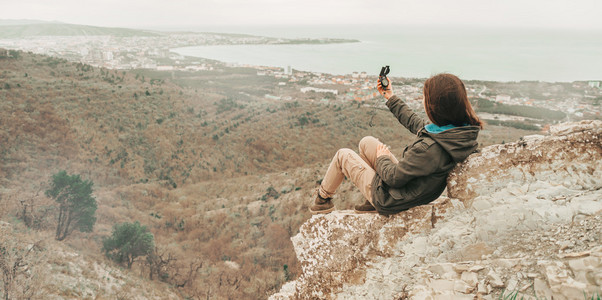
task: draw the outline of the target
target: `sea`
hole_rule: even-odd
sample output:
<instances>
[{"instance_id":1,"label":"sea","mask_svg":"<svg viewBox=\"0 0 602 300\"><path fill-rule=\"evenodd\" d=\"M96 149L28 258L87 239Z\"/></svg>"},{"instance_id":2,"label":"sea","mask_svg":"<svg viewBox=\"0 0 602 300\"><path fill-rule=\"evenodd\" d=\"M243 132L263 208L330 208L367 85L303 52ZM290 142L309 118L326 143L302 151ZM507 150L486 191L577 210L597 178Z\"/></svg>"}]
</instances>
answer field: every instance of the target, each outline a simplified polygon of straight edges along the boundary
<instances>
[{"instance_id":1,"label":"sea","mask_svg":"<svg viewBox=\"0 0 602 300\"><path fill-rule=\"evenodd\" d=\"M182 55L206 58L237 64L291 68L296 70L337 74L350 74L354 72L364 72L377 76L382 66L389 65L391 70L390 76L424 78L443 72L453 73L466 80L564 82L602 80L602 31L587 30L503 28L492 28L451 26L355 25L326 26L254 26L238 27L234 26L183 28L176 29L201 32L237 33L286 38L332 38L357 39L359 43L272 45L233 45L199 46L171 49Z\"/></svg>"}]
</instances>

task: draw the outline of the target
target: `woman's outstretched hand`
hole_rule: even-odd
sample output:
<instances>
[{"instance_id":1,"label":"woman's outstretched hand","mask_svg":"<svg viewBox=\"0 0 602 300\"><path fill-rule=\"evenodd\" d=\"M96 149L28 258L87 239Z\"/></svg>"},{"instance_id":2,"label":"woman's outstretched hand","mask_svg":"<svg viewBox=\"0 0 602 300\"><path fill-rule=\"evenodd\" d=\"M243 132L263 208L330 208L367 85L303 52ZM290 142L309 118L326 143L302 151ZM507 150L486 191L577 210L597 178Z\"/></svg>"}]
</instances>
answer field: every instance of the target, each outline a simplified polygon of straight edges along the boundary
<instances>
[{"instance_id":1,"label":"woman's outstretched hand","mask_svg":"<svg viewBox=\"0 0 602 300\"><path fill-rule=\"evenodd\" d=\"M391 80L387 77L388 81L389 79L389 84L386 90L382 87L382 83L381 82L379 78L378 81L377 88L380 94L384 96L387 100L393 95L392 89L392 85Z\"/></svg>"},{"instance_id":2,"label":"woman's outstretched hand","mask_svg":"<svg viewBox=\"0 0 602 300\"><path fill-rule=\"evenodd\" d=\"M377 145L376 154L376 156L377 158L383 155L387 155L390 156L391 154L390 150L389 150L388 146L382 143Z\"/></svg>"}]
</instances>

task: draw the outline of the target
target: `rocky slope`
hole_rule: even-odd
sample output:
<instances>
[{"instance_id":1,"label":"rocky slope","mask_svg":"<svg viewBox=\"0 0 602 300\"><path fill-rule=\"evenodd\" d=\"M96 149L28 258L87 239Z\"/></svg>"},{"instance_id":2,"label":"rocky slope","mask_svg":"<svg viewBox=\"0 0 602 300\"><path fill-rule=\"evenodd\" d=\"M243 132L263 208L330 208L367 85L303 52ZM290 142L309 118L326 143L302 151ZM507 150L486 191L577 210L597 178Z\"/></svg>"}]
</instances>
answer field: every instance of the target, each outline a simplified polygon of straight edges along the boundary
<instances>
[{"instance_id":1,"label":"rocky slope","mask_svg":"<svg viewBox=\"0 0 602 300\"><path fill-rule=\"evenodd\" d=\"M149 299L178 299L182 298L176 289L168 284L141 278L131 270L124 270L106 263L102 258L85 255L75 250L66 243L56 241L40 233L26 229L22 224L14 225L0 220L0 285L0 298L5 299Z\"/></svg>"},{"instance_id":2,"label":"rocky slope","mask_svg":"<svg viewBox=\"0 0 602 300\"><path fill-rule=\"evenodd\" d=\"M584 295L600 294L602 283L602 121L583 121L558 125L551 128L549 136L528 136L514 143L490 146L471 156L449 175L447 197L441 197L429 205L417 207L390 217L374 215L357 215L349 211L336 211L328 215L314 216L303 225L292 241L303 271L299 278L286 284L270 299L304 299L309 298L340 299L496 299L501 295L518 294L518 298L583 299Z\"/></svg>"}]
</instances>

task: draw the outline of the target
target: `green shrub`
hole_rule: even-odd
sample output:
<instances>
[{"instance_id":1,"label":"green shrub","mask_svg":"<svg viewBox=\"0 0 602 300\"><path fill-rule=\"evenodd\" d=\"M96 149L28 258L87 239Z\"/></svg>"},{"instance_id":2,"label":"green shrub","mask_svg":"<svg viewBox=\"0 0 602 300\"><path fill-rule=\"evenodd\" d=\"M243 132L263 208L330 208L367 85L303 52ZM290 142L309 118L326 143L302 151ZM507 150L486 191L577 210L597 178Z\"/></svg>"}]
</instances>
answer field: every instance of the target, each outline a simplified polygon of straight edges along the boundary
<instances>
[{"instance_id":1,"label":"green shrub","mask_svg":"<svg viewBox=\"0 0 602 300\"><path fill-rule=\"evenodd\" d=\"M111 237L103 239L103 250L107 257L121 264L125 263L128 269L130 269L136 257L143 256L150 254L154 248L154 237L148 230L146 226L141 226L137 220L135 223L125 223L114 225Z\"/></svg>"}]
</instances>

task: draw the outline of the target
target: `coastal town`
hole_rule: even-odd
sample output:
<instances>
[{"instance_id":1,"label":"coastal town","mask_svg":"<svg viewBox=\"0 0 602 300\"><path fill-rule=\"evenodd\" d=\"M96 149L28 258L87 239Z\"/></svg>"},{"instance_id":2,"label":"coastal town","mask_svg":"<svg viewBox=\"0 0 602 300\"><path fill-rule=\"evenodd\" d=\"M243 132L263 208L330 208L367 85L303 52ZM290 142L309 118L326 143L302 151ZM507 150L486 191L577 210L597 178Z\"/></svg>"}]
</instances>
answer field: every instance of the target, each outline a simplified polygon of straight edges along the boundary
<instances>
[{"instance_id":1,"label":"coastal town","mask_svg":"<svg viewBox=\"0 0 602 300\"><path fill-rule=\"evenodd\" d=\"M602 93L599 81L578 82L566 83L524 82L502 83L471 81L466 81L466 88L470 99L483 99L493 102L513 106L523 106L538 107L566 113L568 118L574 120L582 118L600 118ZM356 72L344 75L336 75L313 72L308 72L279 68L270 68L245 65L245 67L258 68L257 74L261 76L272 76L280 80L279 84L282 88L287 85L291 85L303 93L313 92L324 96L319 99L311 98L311 100L324 102L328 103L334 99L342 101L356 101L372 105L373 99L381 98L376 89L377 75L364 72ZM394 93L406 100L410 107L414 109L420 109L422 105L422 92L424 79L406 78L392 78ZM492 118L502 120L524 121L528 118L518 116L481 113L487 118ZM291 100L290 90L279 96L269 95L270 98L287 100Z\"/></svg>"},{"instance_id":2,"label":"coastal town","mask_svg":"<svg viewBox=\"0 0 602 300\"><path fill-rule=\"evenodd\" d=\"M172 51L172 49L191 46L217 45L331 43L358 42L354 40L330 39L289 39L233 34L180 32L168 33L144 32L143 34L132 36L37 36L21 38L0 38L0 47L42 54L109 69L130 70L144 69L162 71L181 71L186 72L209 71L220 71L242 67L255 69L257 76L272 77L277 83L272 93L265 94L265 98L284 101L299 100L317 101L322 103L355 101L365 105L373 105L379 97L376 87L377 74L368 74L364 72L355 72L351 74L339 75L299 70L288 67L284 68L225 63L209 59L183 56ZM473 80L465 82L470 99L484 99L491 102L508 105L537 107L565 113L568 120L578 120L584 118L601 118L600 100L602 99L602 86L599 81L583 81L568 83L550 83L529 81L506 83ZM392 78L394 92L405 99L412 108L419 109L422 105L422 83L425 79L401 78ZM503 114L493 114L482 112L485 118L502 121L529 121L528 117ZM543 123L535 125L542 127Z\"/></svg>"},{"instance_id":3,"label":"coastal town","mask_svg":"<svg viewBox=\"0 0 602 300\"><path fill-rule=\"evenodd\" d=\"M189 65L184 65L184 57L171 51L171 49L192 46L229 45L314 44L323 44L357 42L356 40L336 39L290 39L245 35L240 34L175 32L170 33L139 31L138 35L130 36L92 35L58 36L38 36L11 38L0 38L0 47L53 56L101 67L112 69L146 69L169 70L177 69L186 70L211 70L211 64L205 64L198 62L193 62Z\"/></svg>"}]
</instances>

